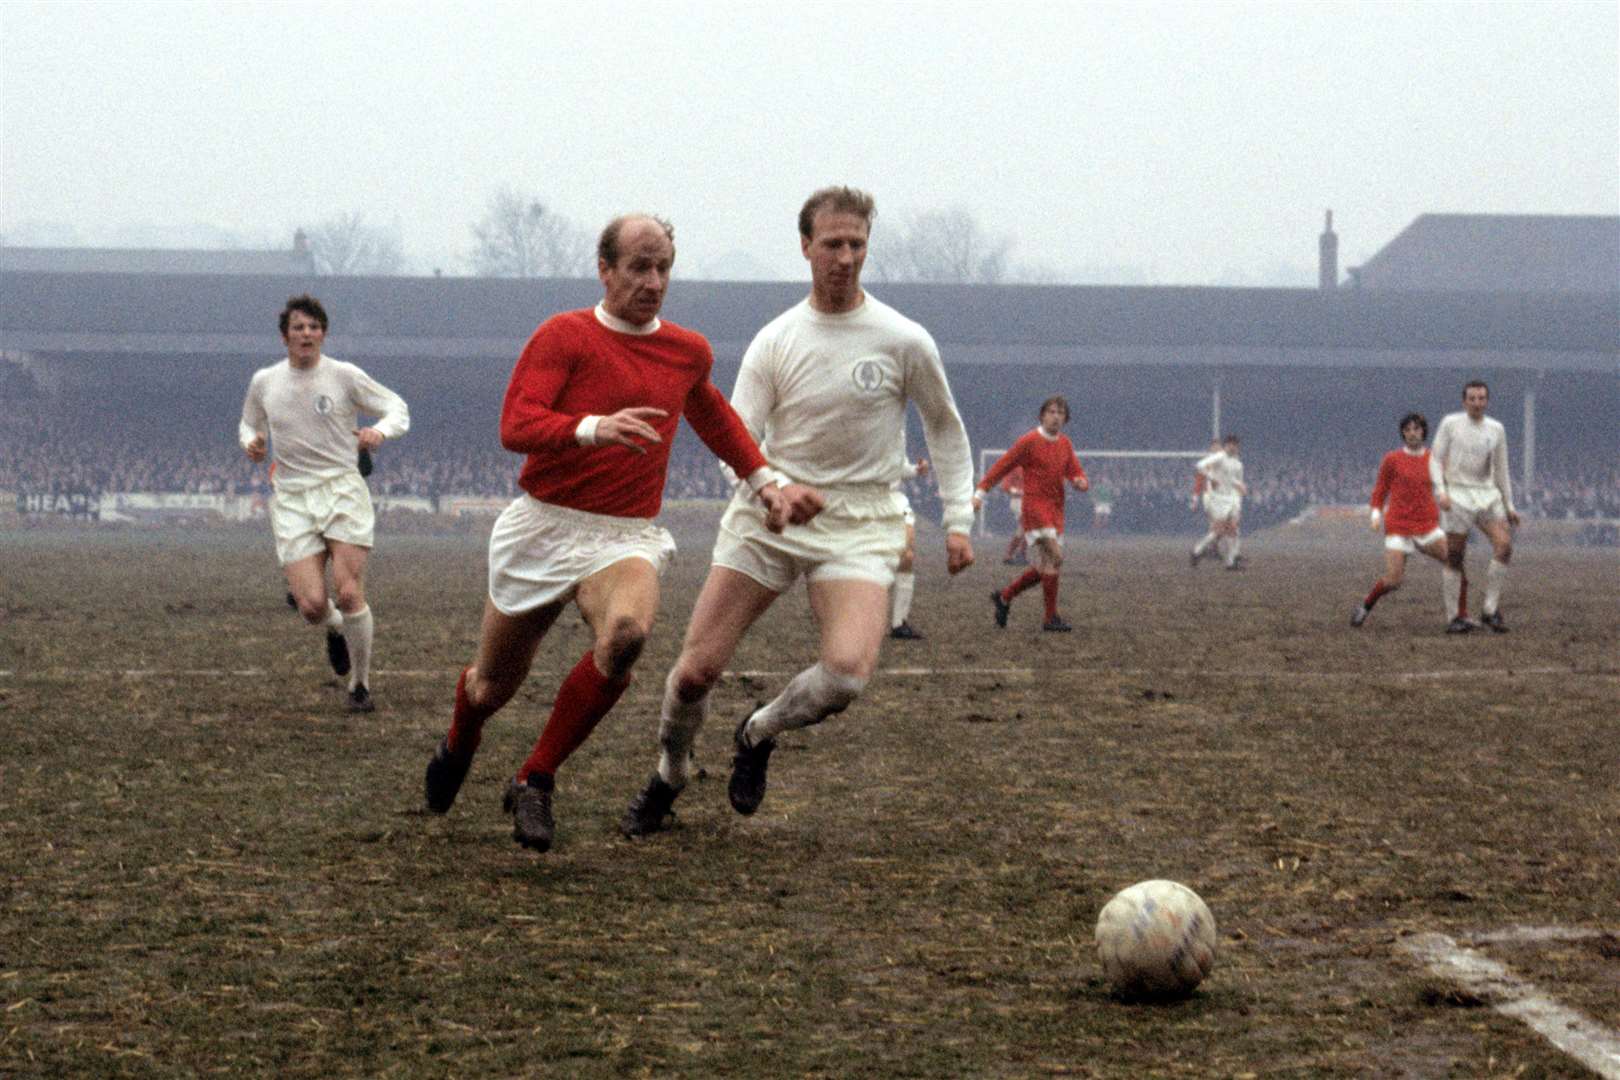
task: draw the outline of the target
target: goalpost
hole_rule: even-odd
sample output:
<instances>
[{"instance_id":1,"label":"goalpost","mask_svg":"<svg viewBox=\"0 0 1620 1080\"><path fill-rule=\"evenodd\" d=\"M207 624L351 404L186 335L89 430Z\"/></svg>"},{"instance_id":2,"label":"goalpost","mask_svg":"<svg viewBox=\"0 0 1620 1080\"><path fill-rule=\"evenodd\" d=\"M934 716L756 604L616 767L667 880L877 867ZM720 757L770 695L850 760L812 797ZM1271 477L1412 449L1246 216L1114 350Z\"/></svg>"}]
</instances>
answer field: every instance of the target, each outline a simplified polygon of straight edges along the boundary
<instances>
[{"instance_id":1,"label":"goalpost","mask_svg":"<svg viewBox=\"0 0 1620 1080\"><path fill-rule=\"evenodd\" d=\"M1124 450L1102 449L1078 449L1074 452L1082 464L1101 459L1158 459L1196 460L1208 454L1207 449L1190 451L1172 450ZM983 477L994 462L1006 453L1006 449L980 449L976 477ZM989 506L987 501L975 516L974 535L981 538L987 534L986 519Z\"/></svg>"}]
</instances>

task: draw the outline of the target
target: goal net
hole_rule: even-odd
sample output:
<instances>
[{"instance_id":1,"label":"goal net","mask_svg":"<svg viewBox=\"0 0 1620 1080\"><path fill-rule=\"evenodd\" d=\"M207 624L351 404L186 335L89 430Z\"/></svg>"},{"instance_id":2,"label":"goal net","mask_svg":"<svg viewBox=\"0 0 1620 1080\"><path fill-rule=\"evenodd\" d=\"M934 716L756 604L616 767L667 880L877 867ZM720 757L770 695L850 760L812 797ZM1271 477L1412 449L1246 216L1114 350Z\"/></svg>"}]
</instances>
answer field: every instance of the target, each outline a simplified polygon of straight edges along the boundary
<instances>
[{"instance_id":1,"label":"goal net","mask_svg":"<svg viewBox=\"0 0 1620 1080\"><path fill-rule=\"evenodd\" d=\"M1127 476L1137 480L1143 472L1162 478L1166 465L1195 461L1207 454L1209 450L1145 450L1077 449L1075 453L1095 487L1105 485L1116 486ZM983 537L992 531L1009 532L1016 528L1006 491L992 491L975 518L975 535ZM976 476L983 477L994 463L1008 451L1001 449L980 449ZM1173 486L1183 486L1190 491L1191 479L1186 471L1164 480Z\"/></svg>"}]
</instances>

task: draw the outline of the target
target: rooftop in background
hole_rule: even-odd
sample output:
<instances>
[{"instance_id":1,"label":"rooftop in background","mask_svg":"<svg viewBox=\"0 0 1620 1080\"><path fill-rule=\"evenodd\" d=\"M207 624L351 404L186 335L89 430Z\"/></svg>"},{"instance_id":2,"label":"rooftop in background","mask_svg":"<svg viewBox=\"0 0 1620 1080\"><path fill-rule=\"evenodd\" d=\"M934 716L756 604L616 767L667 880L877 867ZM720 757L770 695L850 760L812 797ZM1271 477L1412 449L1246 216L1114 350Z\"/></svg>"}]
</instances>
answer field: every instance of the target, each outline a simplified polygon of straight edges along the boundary
<instances>
[{"instance_id":1,"label":"rooftop in background","mask_svg":"<svg viewBox=\"0 0 1620 1080\"><path fill-rule=\"evenodd\" d=\"M295 233L292 245L283 249L113 248L0 246L0 270L54 273L189 274L202 275L314 275L315 269L307 240L302 230Z\"/></svg>"},{"instance_id":2,"label":"rooftop in background","mask_svg":"<svg viewBox=\"0 0 1620 1080\"><path fill-rule=\"evenodd\" d=\"M1360 268L1350 268L1348 285L1370 290L1411 291L1613 294L1620 290L1620 216L1567 215L1422 214Z\"/></svg>"}]
</instances>

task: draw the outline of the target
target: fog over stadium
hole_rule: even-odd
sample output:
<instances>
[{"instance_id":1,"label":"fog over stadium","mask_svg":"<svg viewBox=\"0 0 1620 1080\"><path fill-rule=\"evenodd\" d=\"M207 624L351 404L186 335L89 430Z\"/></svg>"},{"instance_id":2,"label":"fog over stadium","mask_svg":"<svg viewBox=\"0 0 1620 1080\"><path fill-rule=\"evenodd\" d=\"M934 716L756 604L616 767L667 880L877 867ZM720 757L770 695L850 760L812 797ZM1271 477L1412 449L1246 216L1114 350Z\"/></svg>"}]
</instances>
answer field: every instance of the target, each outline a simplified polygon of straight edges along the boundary
<instances>
[{"instance_id":1,"label":"fog over stadium","mask_svg":"<svg viewBox=\"0 0 1620 1080\"><path fill-rule=\"evenodd\" d=\"M591 232L619 210L649 208L677 224L680 277L803 278L792 216L807 192L827 182L851 182L874 192L880 215L874 252L918 213L963 210L1004 257L1004 281L1313 286L1324 209L1334 209L1342 267L1358 266L1423 212L1613 215L1620 207L1620 7L1612 2L1050 5L687 3L622 7L610 20L596 4L517 5L55 2L0 6L0 240L12 246L285 247L296 230L355 214L396 241L403 273L472 273L473 228L500 190L512 191Z\"/></svg>"}]
</instances>

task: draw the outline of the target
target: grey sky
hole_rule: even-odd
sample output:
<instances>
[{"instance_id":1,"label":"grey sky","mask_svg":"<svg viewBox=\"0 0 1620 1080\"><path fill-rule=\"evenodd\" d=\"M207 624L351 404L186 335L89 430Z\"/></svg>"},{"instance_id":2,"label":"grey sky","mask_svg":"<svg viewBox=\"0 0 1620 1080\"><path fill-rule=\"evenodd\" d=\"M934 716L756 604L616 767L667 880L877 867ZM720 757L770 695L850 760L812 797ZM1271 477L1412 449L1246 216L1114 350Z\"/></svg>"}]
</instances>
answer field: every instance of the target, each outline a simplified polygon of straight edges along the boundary
<instances>
[{"instance_id":1,"label":"grey sky","mask_svg":"<svg viewBox=\"0 0 1620 1080\"><path fill-rule=\"evenodd\" d=\"M473 223L498 185L533 193L592 231L621 209L654 209L676 222L681 273L757 271L802 277L793 216L808 191L831 181L865 186L878 197L879 226L931 207L966 206L990 232L1015 238L1012 262L1038 265L1069 281L1312 285L1323 208L1334 208L1343 266L1362 263L1420 212L1620 213L1620 3L1015 4L488 4L10 3L0 6L0 232L16 244L70 235L85 243L192 241L212 229L246 243L280 246L295 228L358 209L379 224L397 221L414 268L463 272Z\"/></svg>"}]
</instances>

